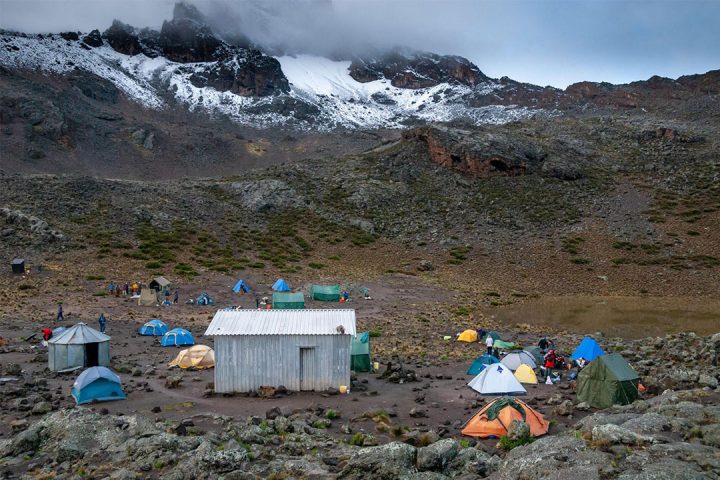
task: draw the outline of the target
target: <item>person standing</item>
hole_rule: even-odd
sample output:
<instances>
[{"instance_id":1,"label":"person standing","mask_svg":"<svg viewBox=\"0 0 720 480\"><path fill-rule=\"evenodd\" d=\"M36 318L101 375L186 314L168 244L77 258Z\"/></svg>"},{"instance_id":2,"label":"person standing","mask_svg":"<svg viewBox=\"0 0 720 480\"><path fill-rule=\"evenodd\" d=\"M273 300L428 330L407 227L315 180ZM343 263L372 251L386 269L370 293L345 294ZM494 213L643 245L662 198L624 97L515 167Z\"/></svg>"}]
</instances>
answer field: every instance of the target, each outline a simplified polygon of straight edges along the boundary
<instances>
[{"instance_id":1,"label":"person standing","mask_svg":"<svg viewBox=\"0 0 720 480\"><path fill-rule=\"evenodd\" d=\"M174 293L173 302L174 304L178 304L179 300L179 291L177 288Z\"/></svg>"},{"instance_id":2,"label":"person standing","mask_svg":"<svg viewBox=\"0 0 720 480\"><path fill-rule=\"evenodd\" d=\"M98 320L99 325L101 334L102 333L105 333L107 321L106 317L104 315L102 312Z\"/></svg>"},{"instance_id":3,"label":"person standing","mask_svg":"<svg viewBox=\"0 0 720 480\"><path fill-rule=\"evenodd\" d=\"M58 303L58 309L56 318L56 322L60 322L64 321L64 317L63 310L62 302Z\"/></svg>"},{"instance_id":4,"label":"person standing","mask_svg":"<svg viewBox=\"0 0 720 480\"><path fill-rule=\"evenodd\" d=\"M488 334L486 338L485 342L487 349L487 355L492 355L493 351L493 349L494 341L492 336Z\"/></svg>"},{"instance_id":5,"label":"person standing","mask_svg":"<svg viewBox=\"0 0 720 480\"><path fill-rule=\"evenodd\" d=\"M550 349L546 355L544 356L545 364L546 381L551 376L553 368L555 367L556 355L554 350Z\"/></svg>"}]
</instances>

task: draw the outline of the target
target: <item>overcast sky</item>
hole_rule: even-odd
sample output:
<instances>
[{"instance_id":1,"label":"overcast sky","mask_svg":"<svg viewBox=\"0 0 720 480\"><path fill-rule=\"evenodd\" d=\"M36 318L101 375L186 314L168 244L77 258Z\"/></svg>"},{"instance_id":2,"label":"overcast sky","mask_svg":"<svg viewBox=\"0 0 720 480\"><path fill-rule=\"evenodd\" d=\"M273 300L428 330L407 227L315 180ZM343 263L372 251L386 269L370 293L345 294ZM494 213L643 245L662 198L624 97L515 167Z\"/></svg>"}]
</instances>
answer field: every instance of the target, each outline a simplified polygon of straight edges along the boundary
<instances>
[{"instance_id":1,"label":"overcast sky","mask_svg":"<svg viewBox=\"0 0 720 480\"><path fill-rule=\"evenodd\" d=\"M255 41L272 46L288 45L297 50L329 51L344 50L358 51L364 46L386 47L400 45L447 54L466 56L492 77L508 76L517 80L560 87L582 80L622 83L647 78L655 74L672 77L720 68L720 0L194 0L195 4L224 28L238 29ZM172 15L174 0L0 0L0 28L36 33L75 30L106 29L115 17L134 26L157 28Z\"/></svg>"}]
</instances>

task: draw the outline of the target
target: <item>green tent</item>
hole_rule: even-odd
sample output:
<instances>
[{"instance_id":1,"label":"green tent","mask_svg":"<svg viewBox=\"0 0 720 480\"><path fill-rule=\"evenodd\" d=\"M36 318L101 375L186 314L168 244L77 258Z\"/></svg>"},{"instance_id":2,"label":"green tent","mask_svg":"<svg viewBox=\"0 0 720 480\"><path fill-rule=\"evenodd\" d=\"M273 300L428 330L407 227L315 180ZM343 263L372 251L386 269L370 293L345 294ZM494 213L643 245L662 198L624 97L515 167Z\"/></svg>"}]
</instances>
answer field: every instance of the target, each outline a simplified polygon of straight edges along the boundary
<instances>
[{"instance_id":1,"label":"green tent","mask_svg":"<svg viewBox=\"0 0 720 480\"><path fill-rule=\"evenodd\" d=\"M615 404L623 405L632 403L638 396L638 390L639 378L637 374L620 354L614 353L597 357L590 364L580 371L577 381L577 397L579 401L583 401L596 408L607 408Z\"/></svg>"},{"instance_id":2,"label":"green tent","mask_svg":"<svg viewBox=\"0 0 720 480\"><path fill-rule=\"evenodd\" d=\"M371 371L370 343L369 342L369 332L363 332L352 339L351 350L351 370L358 372L367 372Z\"/></svg>"},{"instance_id":3,"label":"green tent","mask_svg":"<svg viewBox=\"0 0 720 480\"><path fill-rule=\"evenodd\" d=\"M272 298L272 309L305 309L304 296L302 292L293 293L291 292L274 292Z\"/></svg>"},{"instance_id":4,"label":"green tent","mask_svg":"<svg viewBox=\"0 0 720 480\"><path fill-rule=\"evenodd\" d=\"M326 301L333 301L331 302L339 301L341 297L339 285L312 285L311 290L311 297L313 300Z\"/></svg>"},{"instance_id":5,"label":"green tent","mask_svg":"<svg viewBox=\"0 0 720 480\"><path fill-rule=\"evenodd\" d=\"M512 342L505 341L497 339L498 340L495 340L493 345L495 349L496 348L500 349L511 350L516 348L516 344Z\"/></svg>"}]
</instances>

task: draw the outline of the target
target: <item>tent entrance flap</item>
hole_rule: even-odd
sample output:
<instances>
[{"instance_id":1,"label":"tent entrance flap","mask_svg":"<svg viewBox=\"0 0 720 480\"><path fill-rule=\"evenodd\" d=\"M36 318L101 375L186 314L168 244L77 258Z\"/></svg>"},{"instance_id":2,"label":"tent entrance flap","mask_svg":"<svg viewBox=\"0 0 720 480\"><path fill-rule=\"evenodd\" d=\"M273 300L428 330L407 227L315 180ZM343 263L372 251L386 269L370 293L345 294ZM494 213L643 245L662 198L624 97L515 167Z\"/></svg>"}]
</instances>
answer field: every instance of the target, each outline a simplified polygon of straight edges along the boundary
<instances>
[{"instance_id":1,"label":"tent entrance flap","mask_svg":"<svg viewBox=\"0 0 720 480\"><path fill-rule=\"evenodd\" d=\"M94 367L99 365L99 343L89 343L85 345L86 355L86 367Z\"/></svg>"}]
</instances>

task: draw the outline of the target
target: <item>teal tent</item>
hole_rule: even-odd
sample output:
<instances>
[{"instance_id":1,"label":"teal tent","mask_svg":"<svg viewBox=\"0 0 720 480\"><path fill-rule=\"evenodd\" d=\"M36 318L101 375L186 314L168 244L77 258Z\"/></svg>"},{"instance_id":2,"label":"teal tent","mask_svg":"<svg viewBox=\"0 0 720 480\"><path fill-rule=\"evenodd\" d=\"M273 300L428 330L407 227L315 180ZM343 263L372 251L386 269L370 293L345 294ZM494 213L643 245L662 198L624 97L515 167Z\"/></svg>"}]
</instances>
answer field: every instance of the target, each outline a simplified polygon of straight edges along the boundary
<instances>
[{"instance_id":1,"label":"teal tent","mask_svg":"<svg viewBox=\"0 0 720 480\"><path fill-rule=\"evenodd\" d=\"M495 331L491 331L486 334L489 336L493 339L493 341L501 340L501 336L496 332Z\"/></svg>"},{"instance_id":2,"label":"teal tent","mask_svg":"<svg viewBox=\"0 0 720 480\"><path fill-rule=\"evenodd\" d=\"M298 292L294 293L290 292L274 292L272 298L272 309L305 309L304 296L302 292Z\"/></svg>"},{"instance_id":3,"label":"teal tent","mask_svg":"<svg viewBox=\"0 0 720 480\"><path fill-rule=\"evenodd\" d=\"M578 360L580 357L589 362L591 362L600 356L605 354L605 353L598 343L590 337L585 337L570 357L574 360Z\"/></svg>"},{"instance_id":4,"label":"teal tent","mask_svg":"<svg viewBox=\"0 0 720 480\"><path fill-rule=\"evenodd\" d=\"M246 293L250 292L250 289L246 282L242 279L240 279L235 285L233 288L233 292L238 293L242 292Z\"/></svg>"},{"instance_id":5,"label":"teal tent","mask_svg":"<svg viewBox=\"0 0 720 480\"><path fill-rule=\"evenodd\" d=\"M196 302L197 305L214 305L215 303L213 299L208 293L204 292L197 297Z\"/></svg>"},{"instance_id":6,"label":"teal tent","mask_svg":"<svg viewBox=\"0 0 720 480\"><path fill-rule=\"evenodd\" d=\"M358 372L367 372L371 371L371 362L370 351L369 332L363 332L352 339L351 348L351 370Z\"/></svg>"},{"instance_id":7,"label":"teal tent","mask_svg":"<svg viewBox=\"0 0 720 480\"><path fill-rule=\"evenodd\" d=\"M485 354L475 359L467 371L467 375L477 375L488 365L496 363L500 363L500 360L494 356Z\"/></svg>"},{"instance_id":8,"label":"teal tent","mask_svg":"<svg viewBox=\"0 0 720 480\"><path fill-rule=\"evenodd\" d=\"M290 287L289 286L285 281L284 279L280 278L278 278L274 284L272 286L272 290L279 292L287 292L291 291Z\"/></svg>"},{"instance_id":9,"label":"teal tent","mask_svg":"<svg viewBox=\"0 0 720 480\"><path fill-rule=\"evenodd\" d=\"M314 300L334 302L336 301L340 301L341 295L339 285L333 285L329 286L321 285L312 285L311 290L311 298Z\"/></svg>"},{"instance_id":10,"label":"teal tent","mask_svg":"<svg viewBox=\"0 0 720 480\"><path fill-rule=\"evenodd\" d=\"M74 383L71 393L78 405L94 402L118 400L127 398L126 397L121 387L120 377L107 367L96 366L86 369L80 374Z\"/></svg>"}]
</instances>

